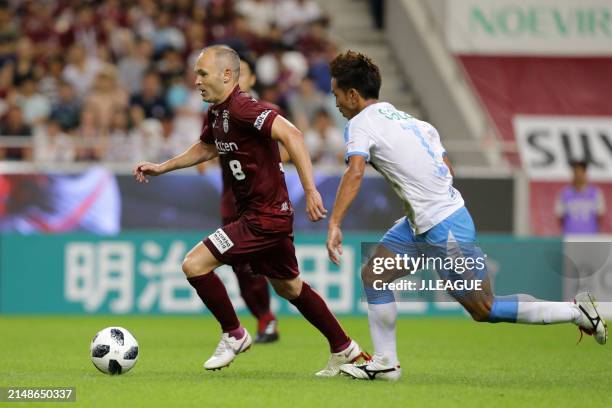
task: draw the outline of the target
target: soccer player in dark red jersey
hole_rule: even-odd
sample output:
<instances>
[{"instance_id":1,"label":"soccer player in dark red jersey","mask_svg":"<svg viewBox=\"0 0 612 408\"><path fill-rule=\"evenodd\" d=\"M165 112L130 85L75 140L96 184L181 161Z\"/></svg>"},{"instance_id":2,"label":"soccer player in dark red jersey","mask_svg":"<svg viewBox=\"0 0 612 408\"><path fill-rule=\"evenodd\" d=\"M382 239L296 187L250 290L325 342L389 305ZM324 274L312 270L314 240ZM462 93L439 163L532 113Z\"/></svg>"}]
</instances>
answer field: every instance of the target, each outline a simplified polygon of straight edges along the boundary
<instances>
[{"instance_id":1,"label":"soccer player in dark red jersey","mask_svg":"<svg viewBox=\"0 0 612 408\"><path fill-rule=\"evenodd\" d=\"M268 282L263 273L254 270L249 263L232 264L232 268L237 278L241 296L250 312L258 321L255 343L270 343L279 339L276 317L270 309L270 296ZM221 209L222 225L227 225L235 221L240 217L235 204L235 198L230 184L224 182L221 201ZM247 56L240 55L240 69L239 86L242 91L249 93L256 82L254 62ZM277 105L259 102L268 109L279 111Z\"/></svg>"},{"instance_id":2,"label":"soccer player in dark red jersey","mask_svg":"<svg viewBox=\"0 0 612 408\"><path fill-rule=\"evenodd\" d=\"M277 140L285 147L297 169L305 193L307 215L312 222L324 219L326 212L321 197L314 184L311 162L300 131L283 117L240 90L238 86L240 71L239 57L235 51L227 46L215 45L204 49L195 64L196 84L201 92L203 100L212 104L208 109L200 140L183 153L161 164L142 162L135 167L134 176L138 182L148 182L147 176L157 176L174 170L193 166L219 156L224 183L231 185L239 215L237 220L220 228L195 246L186 256L182 265L183 271L201 299L221 325L222 337L214 353L204 364L204 368L211 370L227 367L238 354L249 348L252 342L251 336L240 323L223 284L213 270L221 265L248 262L253 268L266 276L278 294L287 299L327 338L332 354L325 369L318 372L316 376L327 377L337 375L342 364L354 361L363 355L357 343L348 337L321 297L305 282L300 279L293 241L293 208L288 197Z\"/></svg>"}]
</instances>

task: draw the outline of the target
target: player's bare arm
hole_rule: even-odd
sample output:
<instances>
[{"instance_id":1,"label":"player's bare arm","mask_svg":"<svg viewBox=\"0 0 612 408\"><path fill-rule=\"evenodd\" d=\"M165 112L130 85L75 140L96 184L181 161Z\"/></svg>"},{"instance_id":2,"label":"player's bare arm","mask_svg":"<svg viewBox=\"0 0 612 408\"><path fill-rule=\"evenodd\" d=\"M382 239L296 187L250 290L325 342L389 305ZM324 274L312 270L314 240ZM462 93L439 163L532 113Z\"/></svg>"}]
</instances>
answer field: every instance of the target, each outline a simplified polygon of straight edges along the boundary
<instances>
[{"instance_id":1,"label":"player's bare arm","mask_svg":"<svg viewBox=\"0 0 612 408\"><path fill-rule=\"evenodd\" d=\"M193 144L189 149L173 158L159 164L148 162L141 162L136 165L133 171L133 175L138 182L148 182L147 176L157 176L172 171L193 166L210 160L218 156L218 152L215 146L204 143L200 141Z\"/></svg>"},{"instance_id":2,"label":"player's bare arm","mask_svg":"<svg viewBox=\"0 0 612 408\"><path fill-rule=\"evenodd\" d=\"M356 155L350 157L348 166L342 177L336 197L334 206L330 220L328 229L327 246L328 254L331 261L338 265L340 261L340 256L342 253L342 240L341 223L345 216L348 209L359 191L365 170L366 161L363 156Z\"/></svg>"},{"instance_id":3,"label":"player's bare arm","mask_svg":"<svg viewBox=\"0 0 612 408\"><path fill-rule=\"evenodd\" d=\"M446 154L444 154L443 159L444 162L448 168L452 176L455 177L455 174L454 169L451 163Z\"/></svg>"},{"instance_id":4,"label":"player's bare arm","mask_svg":"<svg viewBox=\"0 0 612 408\"><path fill-rule=\"evenodd\" d=\"M296 167L306 196L306 209L308 216L311 221L318 221L326 217L327 211L324 207L321 196L317 190L314 181L312 167L312 163L308 152L305 146L302 133L286 119L279 115L274 120L272 127L272 138L279 141L287 151L292 161Z\"/></svg>"}]
</instances>

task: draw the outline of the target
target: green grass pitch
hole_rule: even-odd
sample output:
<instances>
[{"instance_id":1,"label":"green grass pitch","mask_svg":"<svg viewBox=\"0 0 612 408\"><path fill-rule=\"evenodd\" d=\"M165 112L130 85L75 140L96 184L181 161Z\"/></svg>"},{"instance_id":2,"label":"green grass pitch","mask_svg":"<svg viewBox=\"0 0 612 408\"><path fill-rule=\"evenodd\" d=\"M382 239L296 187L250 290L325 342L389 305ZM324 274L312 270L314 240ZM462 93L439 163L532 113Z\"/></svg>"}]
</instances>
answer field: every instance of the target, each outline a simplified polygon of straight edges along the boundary
<instances>
[{"instance_id":1,"label":"green grass pitch","mask_svg":"<svg viewBox=\"0 0 612 408\"><path fill-rule=\"evenodd\" d=\"M612 407L612 353L610 345L601 347L589 336L576 346L578 330L570 325L540 327L503 324L478 324L465 319L402 318L398 322L399 351L404 377L397 383L355 381L347 378L317 379L312 374L324 366L328 357L326 341L300 317L285 318L280 321L281 341L273 345L255 345L246 353L239 356L229 368L214 372L206 372L201 365L213 351L219 338L217 323L208 317L147 317L133 316L59 317L20 317L0 316L0 386L77 386L77 403L18 403L11 406L119 407L335 407L480 406L565 406ZM125 375L113 377L98 372L89 360L89 342L98 330L111 325L125 326L136 336L140 346L139 360L135 368ZM371 350L366 318L341 318L345 328L364 348ZM253 329L254 320L242 318L247 328ZM12 405L0 402L0 408Z\"/></svg>"}]
</instances>

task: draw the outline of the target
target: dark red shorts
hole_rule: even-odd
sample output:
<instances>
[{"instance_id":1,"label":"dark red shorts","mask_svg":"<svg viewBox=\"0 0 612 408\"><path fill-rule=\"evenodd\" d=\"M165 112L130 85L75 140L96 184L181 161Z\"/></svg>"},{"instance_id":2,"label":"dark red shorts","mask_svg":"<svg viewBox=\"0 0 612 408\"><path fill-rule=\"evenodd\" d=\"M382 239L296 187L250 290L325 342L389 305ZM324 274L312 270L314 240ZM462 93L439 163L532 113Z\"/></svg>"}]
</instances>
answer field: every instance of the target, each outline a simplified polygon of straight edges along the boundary
<instances>
[{"instance_id":1,"label":"dark red shorts","mask_svg":"<svg viewBox=\"0 0 612 408\"><path fill-rule=\"evenodd\" d=\"M239 219L220 228L202 241L218 261L230 265L247 263L251 265L252 270L274 279L294 279L299 273L292 233L265 233L251 225L241 216Z\"/></svg>"}]
</instances>

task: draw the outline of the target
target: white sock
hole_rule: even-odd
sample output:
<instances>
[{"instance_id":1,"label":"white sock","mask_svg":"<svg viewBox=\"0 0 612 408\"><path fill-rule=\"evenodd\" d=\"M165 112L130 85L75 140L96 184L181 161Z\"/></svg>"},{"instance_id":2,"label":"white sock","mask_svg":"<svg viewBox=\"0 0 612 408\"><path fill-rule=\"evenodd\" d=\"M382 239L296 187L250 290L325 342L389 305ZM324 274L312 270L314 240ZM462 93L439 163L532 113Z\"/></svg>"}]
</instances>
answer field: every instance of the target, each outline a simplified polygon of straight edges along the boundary
<instances>
[{"instance_id":1,"label":"white sock","mask_svg":"<svg viewBox=\"0 0 612 408\"><path fill-rule=\"evenodd\" d=\"M385 358L390 364L395 365L399 364L397 356L396 343L396 329L397 307L395 302L381 304L368 304L368 317L371 337L374 347L375 355L376 359Z\"/></svg>"},{"instance_id":2,"label":"white sock","mask_svg":"<svg viewBox=\"0 0 612 408\"><path fill-rule=\"evenodd\" d=\"M574 303L570 302L551 302L539 300L530 295L518 294L518 309L516 323L539 324L570 323L576 323L580 316L580 311Z\"/></svg>"}]
</instances>

